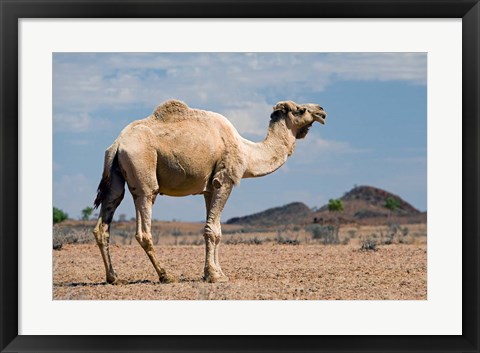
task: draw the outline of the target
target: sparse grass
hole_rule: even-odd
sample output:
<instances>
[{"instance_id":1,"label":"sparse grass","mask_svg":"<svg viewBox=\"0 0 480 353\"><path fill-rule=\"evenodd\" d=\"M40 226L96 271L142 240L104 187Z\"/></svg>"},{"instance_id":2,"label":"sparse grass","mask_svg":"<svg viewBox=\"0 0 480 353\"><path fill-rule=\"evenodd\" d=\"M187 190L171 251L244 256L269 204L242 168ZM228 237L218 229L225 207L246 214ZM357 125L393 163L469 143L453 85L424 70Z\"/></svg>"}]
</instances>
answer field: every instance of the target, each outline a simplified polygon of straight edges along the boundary
<instances>
[{"instance_id":1,"label":"sparse grass","mask_svg":"<svg viewBox=\"0 0 480 353\"><path fill-rule=\"evenodd\" d=\"M361 247L363 241L368 237L376 241L377 245L418 244L427 244L427 229L425 224L402 225L395 228L394 236L388 235L393 233L393 227L379 226L343 225L337 237L331 227L315 224L300 226L296 225L276 227L278 229L260 229L242 228L237 225L222 225L223 236L222 243L227 244L246 244L259 245L267 243L289 244L329 245L334 244L351 245ZM204 224L200 223L164 222L154 222L152 226L152 236L154 244L158 246L204 246L203 231ZM54 226L53 243L58 250L64 244L94 242L92 232L95 222L66 221ZM111 229L110 244L127 245L136 245L135 234L135 222L113 222Z\"/></svg>"},{"instance_id":2,"label":"sparse grass","mask_svg":"<svg viewBox=\"0 0 480 353\"><path fill-rule=\"evenodd\" d=\"M226 244L233 245L240 244L244 244L259 245L263 244L266 240L267 239L262 239L255 236L256 237L248 238L244 238L234 237L235 236L227 238L224 242Z\"/></svg>"},{"instance_id":3,"label":"sparse grass","mask_svg":"<svg viewBox=\"0 0 480 353\"><path fill-rule=\"evenodd\" d=\"M178 243L174 245L187 246L204 246L205 243L203 237L199 238L200 237L190 238L185 237L178 241Z\"/></svg>"}]
</instances>

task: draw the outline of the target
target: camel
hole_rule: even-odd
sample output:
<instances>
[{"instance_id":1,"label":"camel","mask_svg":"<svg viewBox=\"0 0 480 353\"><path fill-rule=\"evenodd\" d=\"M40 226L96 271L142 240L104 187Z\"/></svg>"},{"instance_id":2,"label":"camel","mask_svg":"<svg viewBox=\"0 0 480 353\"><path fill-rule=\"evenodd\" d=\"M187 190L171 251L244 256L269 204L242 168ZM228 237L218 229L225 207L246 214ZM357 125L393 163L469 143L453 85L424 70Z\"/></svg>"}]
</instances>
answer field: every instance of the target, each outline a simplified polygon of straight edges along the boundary
<instances>
[{"instance_id":1,"label":"camel","mask_svg":"<svg viewBox=\"0 0 480 353\"><path fill-rule=\"evenodd\" d=\"M204 280L211 283L228 281L228 277L223 273L219 260L219 247L222 236L220 219L222 211L234 186L243 178L259 177L272 173L283 165L294 150L296 139L304 138L315 121L325 125L326 113L319 104L297 104L292 101L279 102L273 107L267 135L263 142L254 143L242 137L228 119L217 113L191 108L181 101L169 100L157 107L150 116L133 122L126 126L105 153L103 173L94 203L95 208L101 206L97 223L93 232L105 266L107 283L118 284L126 283L120 280L113 268L109 251L109 239L110 227L114 213L124 197L125 181L133 197L136 213L136 238L148 256L162 283L176 282L176 277L170 273L156 255L152 241L151 228L152 206L158 194L172 196L203 195L206 207L206 223L204 228L205 252Z\"/></svg>"}]
</instances>

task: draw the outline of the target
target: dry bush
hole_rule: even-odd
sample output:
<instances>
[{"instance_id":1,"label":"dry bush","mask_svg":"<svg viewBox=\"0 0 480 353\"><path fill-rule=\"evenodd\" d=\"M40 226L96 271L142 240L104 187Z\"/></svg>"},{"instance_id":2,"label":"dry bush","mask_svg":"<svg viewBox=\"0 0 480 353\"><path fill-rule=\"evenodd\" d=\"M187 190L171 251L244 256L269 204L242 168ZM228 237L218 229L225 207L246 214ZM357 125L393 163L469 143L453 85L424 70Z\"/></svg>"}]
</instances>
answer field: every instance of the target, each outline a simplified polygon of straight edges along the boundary
<instances>
[{"instance_id":1,"label":"dry bush","mask_svg":"<svg viewBox=\"0 0 480 353\"><path fill-rule=\"evenodd\" d=\"M198 246L206 244L202 236L201 238L197 237L192 239L192 237L184 237L178 241L175 245L186 246Z\"/></svg>"},{"instance_id":2,"label":"dry bush","mask_svg":"<svg viewBox=\"0 0 480 353\"><path fill-rule=\"evenodd\" d=\"M225 244L234 245L241 244L260 245L264 243L268 239L262 239L256 236L250 238L236 237L229 237L229 238L225 240Z\"/></svg>"},{"instance_id":3,"label":"dry bush","mask_svg":"<svg viewBox=\"0 0 480 353\"><path fill-rule=\"evenodd\" d=\"M300 241L295 237L294 239L291 235L283 233L280 231L277 232L276 242L277 244L286 245L296 245L300 244Z\"/></svg>"},{"instance_id":4,"label":"dry bush","mask_svg":"<svg viewBox=\"0 0 480 353\"><path fill-rule=\"evenodd\" d=\"M53 245L53 249L58 250L62 248L63 244L77 244L90 243L94 241L94 238L90 228L84 227L61 227L57 225L53 225L53 235L52 239Z\"/></svg>"},{"instance_id":5,"label":"dry bush","mask_svg":"<svg viewBox=\"0 0 480 353\"><path fill-rule=\"evenodd\" d=\"M373 239L369 238L367 239L362 241L360 249L362 251L377 251L377 242Z\"/></svg>"}]
</instances>

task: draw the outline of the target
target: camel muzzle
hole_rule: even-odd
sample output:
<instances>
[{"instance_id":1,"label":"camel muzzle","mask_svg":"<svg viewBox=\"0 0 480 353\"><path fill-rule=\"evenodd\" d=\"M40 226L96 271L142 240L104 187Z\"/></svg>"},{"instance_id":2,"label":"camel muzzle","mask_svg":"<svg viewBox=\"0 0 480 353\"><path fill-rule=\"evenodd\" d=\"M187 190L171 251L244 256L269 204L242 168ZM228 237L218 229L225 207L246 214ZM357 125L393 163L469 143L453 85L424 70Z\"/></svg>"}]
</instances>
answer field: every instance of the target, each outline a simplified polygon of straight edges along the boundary
<instances>
[{"instance_id":1,"label":"camel muzzle","mask_svg":"<svg viewBox=\"0 0 480 353\"><path fill-rule=\"evenodd\" d=\"M326 116L327 116L326 112L322 111L321 112L317 112L312 114L314 118L314 121L317 121L322 124L325 124Z\"/></svg>"}]
</instances>

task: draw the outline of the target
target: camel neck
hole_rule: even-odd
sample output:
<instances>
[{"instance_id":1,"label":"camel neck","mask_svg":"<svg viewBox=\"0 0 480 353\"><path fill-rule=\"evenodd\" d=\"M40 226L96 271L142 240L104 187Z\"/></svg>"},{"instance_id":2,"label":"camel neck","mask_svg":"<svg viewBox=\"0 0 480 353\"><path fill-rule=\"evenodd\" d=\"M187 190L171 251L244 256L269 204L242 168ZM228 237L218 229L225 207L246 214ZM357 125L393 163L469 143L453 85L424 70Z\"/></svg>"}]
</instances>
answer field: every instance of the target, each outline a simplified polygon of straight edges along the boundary
<instances>
[{"instance_id":1,"label":"camel neck","mask_svg":"<svg viewBox=\"0 0 480 353\"><path fill-rule=\"evenodd\" d=\"M255 143L248 141L245 145L248 151L247 155L248 159L247 168L244 174L244 178L264 176L273 172L282 166L286 161L288 157L292 154L295 147L295 138L287 127L285 122L283 119L278 121L271 121L267 135L263 142Z\"/></svg>"}]
</instances>

